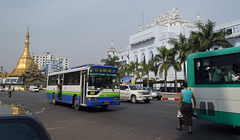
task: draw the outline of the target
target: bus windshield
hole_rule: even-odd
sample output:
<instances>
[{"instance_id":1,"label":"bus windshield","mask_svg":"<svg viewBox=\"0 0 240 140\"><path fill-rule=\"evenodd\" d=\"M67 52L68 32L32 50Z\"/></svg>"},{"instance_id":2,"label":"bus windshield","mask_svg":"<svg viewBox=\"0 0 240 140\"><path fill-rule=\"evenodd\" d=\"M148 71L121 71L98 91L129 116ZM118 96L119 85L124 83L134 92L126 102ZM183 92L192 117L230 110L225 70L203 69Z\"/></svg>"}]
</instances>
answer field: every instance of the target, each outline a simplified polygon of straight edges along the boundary
<instances>
[{"instance_id":1,"label":"bus windshield","mask_svg":"<svg viewBox=\"0 0 240 140\"><path fill-rule=\"evenodd\" d=\"M91 73L89 76L89 89L92 90L99 88L108 88L106 89L118 88L119 84L119 78L117 74L103 74Z\"/></svg>"}]
</instances>

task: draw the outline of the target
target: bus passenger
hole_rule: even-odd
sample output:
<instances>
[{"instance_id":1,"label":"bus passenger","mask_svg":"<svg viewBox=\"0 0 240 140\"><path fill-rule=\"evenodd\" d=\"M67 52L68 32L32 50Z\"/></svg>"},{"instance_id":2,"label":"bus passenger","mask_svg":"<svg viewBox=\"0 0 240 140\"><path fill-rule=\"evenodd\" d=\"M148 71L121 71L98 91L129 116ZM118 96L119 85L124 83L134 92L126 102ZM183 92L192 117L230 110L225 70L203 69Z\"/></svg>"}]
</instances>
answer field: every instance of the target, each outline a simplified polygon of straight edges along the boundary
<instances>
[{"instance_id":1,"label":"bus passenger","mask_svg":"<svg viewBox=\"0 0 240 140\"><path fill-rule=\"evenodd\" d=\"M188 90L188 85L185 81L183 84L183 90L181 90L180 99L178 105L178 110L180 110L183 116L182 118L179 118L179 126L175 127L177 128L175 129L182 130L182 125L189 126L189 134L192 134L192 118L193 112L192 107L192 103L191 99L193 99L194 107L194 112L196 109L196 102L195 97L193 93L189 88ZM181 108L180 106L181 104Z\"/></svg>"},{"instance_id":2,"label":"bus passenger","mask_svg":"<svg viewBox=\"0 0 240 140\"><path fill-rule=\"evenodd\" d=\"M60 100L61 102L62 98L62 79L58 85L58 91L59 89L58 94L58 100Z\"/></svg>"},{"instance_id":3,"label":"bus passenger","mask_svg":"<svg viewBox=\"0 0 240 140\"><path fill-rule=\"evenodd\" d=\"M233 81L239 81L240 79L240 75L237 75L237 73L238 67L235 65L233 65L232 72L231 70L228 74L230 80Z\"/></svg>"},{"instance_id":4,"label":"bus passenger","mask_svg":"<svg viewBox=\"0 0 240 140\"><path fill-rule=\"evenodd\" d=\"M223 69L223 67L217 67L215 70L214 74L213 75L213 82L219 82L224 80L224 75L226 74Z\"/></svg>"}]
</instances>

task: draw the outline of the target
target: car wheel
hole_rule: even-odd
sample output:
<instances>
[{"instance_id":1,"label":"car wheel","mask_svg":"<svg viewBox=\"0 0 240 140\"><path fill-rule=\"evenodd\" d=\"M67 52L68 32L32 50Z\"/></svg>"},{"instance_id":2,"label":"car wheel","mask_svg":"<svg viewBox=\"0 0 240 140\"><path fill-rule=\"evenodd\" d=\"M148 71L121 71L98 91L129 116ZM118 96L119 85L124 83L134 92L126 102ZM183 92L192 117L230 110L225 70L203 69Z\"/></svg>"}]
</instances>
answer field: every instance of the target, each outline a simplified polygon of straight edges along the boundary
<instances>
[{"instance_id":1,"label":"car wheel","mask_svg":"<svg viewBox=\"0 0 240 140\"><path fill-rule=\"evenodd\" d=\"M131 98L131 102L133 103L137 103L137 100L135 95L132 95Z\"/></svg>"},{"instance_id":2,"label":"car wheel","mask_svg":"<svg viewBox=\"0 0 240 140\"><path fill-rule=\"evenodd\" d=\"M78 96L75 96L74 99L74 106L75 110L78 110L76 111L80 110L79 101Z\"/></svg>"},{"instance_id":3,"label":"car wheel","mask_svg":"<svg viewBox=\"0 0 240 140\"><path fill-rule=\"evenodd\" d=\"M52 101L53 105L57 105L57 103L56 98L54 93L52 96Z\"/></svg>"},{"instance_id":4,"label":"car wheel","mask_svg":"<svg viewBox=\"0 0 240 140\"><path fill-rule=\"evenodd\" d=\"M150 103L150 100L144 100L145 103Z\"/></svg>"},{"instance_id":5,"label":"car wheel","mask_svg":"<svg viewBox=\"0 0 240 140\"><path fill-rule=\"evenodd\" d=\"M161 100L161 97L157 97L157 100Z\"/></svg>"}]
</instances>

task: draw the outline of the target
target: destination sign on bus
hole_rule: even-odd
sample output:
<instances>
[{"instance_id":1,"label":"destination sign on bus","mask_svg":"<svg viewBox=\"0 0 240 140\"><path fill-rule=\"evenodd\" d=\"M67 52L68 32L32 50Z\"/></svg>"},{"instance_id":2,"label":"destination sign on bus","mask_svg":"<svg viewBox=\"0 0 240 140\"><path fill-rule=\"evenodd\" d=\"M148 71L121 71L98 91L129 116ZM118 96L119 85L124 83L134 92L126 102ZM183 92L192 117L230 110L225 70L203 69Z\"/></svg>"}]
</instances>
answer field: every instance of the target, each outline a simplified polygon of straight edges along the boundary
<instances>
[{"instance_id":1,"label":"destination sign on bus","mask_svg":"<svg viewBox=\"0 0 240 140\"><path fill-rule=\"evenodd\" d=\"M118 72L118 70L117 69L103 68L91 68L90 71L90 73L108 73L117 74Z\"/></svg>"}]
</instances>

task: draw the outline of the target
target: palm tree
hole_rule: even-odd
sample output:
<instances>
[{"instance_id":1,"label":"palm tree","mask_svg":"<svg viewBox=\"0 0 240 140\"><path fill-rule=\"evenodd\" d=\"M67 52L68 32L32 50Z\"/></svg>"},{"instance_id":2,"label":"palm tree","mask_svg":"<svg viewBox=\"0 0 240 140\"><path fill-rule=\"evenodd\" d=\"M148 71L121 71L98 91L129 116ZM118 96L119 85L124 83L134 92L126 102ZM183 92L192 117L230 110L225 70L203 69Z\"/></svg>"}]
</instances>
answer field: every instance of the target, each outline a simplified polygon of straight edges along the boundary
<instances>
[{"instance_id":1,"label":"palm tree","mask_svg":"<svg viewBox=\"0 0 240 140\"><path fill-rule=\"evenodd\" d=\"M146 76L147 74L147 87L149 87L149 76L150 68L148 64L149 63L147 63L144 61L143 60L140 64L140 68L141 67L144 72L145 70L144 74L145 73ZM144 76L143 74L142 76Z\"/></svg>"},{"instance_id":2,"label":"palm tree","mask_svg":"<svg viewBox=\"0 0 240 140\"><path fill-rule=\"evenodd\" d=\"M138 62L137 61L135 62L131 61L129 65L129 70L131 73L131 74L135 75L138 69Z\"/></svg>"},{"instance_id":3,"label":"palm tree","mask_svg":"<svg viewBox=\"0 0 240 140\"><path fill-rule=\"evenodd\" d=\"M175 72L175 89L177 93L177 71L180 71L181 69L181 64L177 61L176 57L177 51L173 49L172 49L168 51L167 56L165 61L163 61L162 65L160 67L160 73L163 73L164 70L164 74L167 75L168 71L171 67L173 67Z\"/></svg>"},{"instance_id":4,"label":"palm tree","mask_svg":"<svg viewBox=\"0 0 240 140\"><path fill-rule=\"evenodd\" d=\"M227 41L225 37L228 33L226 31L222 31L214 32L215 22L209 21L208 19L207 24L197 23L198 31L191 31L190 36L190 49L191 53L198 52L208 51L214 46L220 46L224 48L232 47L232 45Z\"/></svg>"},{"instance_id":5,"label":"palm tree","mask_svg":"<svg viewBox=\"0 0 240 140\"><path fill-rule=\"evenodd\" d=\"M120 62L116 62L120 59L118 57L114 55L115 56L111 56L109 53L107 56L107 58L101 60L102 63L104 63L104 65L109 66L113 66L120 67Z\"/></svg>"},{"instance_id":6,"label":"palm tree","mask_svg":"<svg viewBox=\"0 0 240 140\"><path fill-rule=\"evenodd\" d=\"M130 65L126 64L120 67L120 77L127 75L130 75L129 66Z\"/></svg>"},{"instance_id":7,"label":"palm tree","mask_svg":"<svg viewBox=\"0 0 240 140\"><path fill-rule=\"evenodd\" d=\"M187 81L186 74L186 65L187 57L189 54L189 49L188 45L189 45L188 41L185 36L185 34L184 36L181 32L178 40L173 38L168 41L169 43L170 44L174 46L174 50L177 51L178 55L178 58L177 59L181 62L179 63L183 64L184 76L184 80Z\"/></svg>"},{"instance_id":8,"label":"palm tree","mask_svg":"<svg viewBox=\"0 0 240 140\"><path fill-rule=\"evenodd\" d=\"M139 68L137 72L136 73L137 76L136 79L140 79L140 85L141 87L141 82L142 76L146 75L146 72L143 68Z\"/></svg>"},{"instance_id":9,"label":"palm tree","mask_svg":"<svg viewBox=\"0 0 240 140\"><path fill-rule=\"evenodd\" d=\"M154 57L155 62L159 63L158 64L158 66L161 66L164 61L166 61L167 53L168 55L168 49L164 46L160 47L157 47L158 54ZM165 70L163 69L161 73L159 69L159 75L163 75L162 74L164 70L164 78L165 91L167 91L167 73L168 69Z\"/></svg>"}]
</instances>

